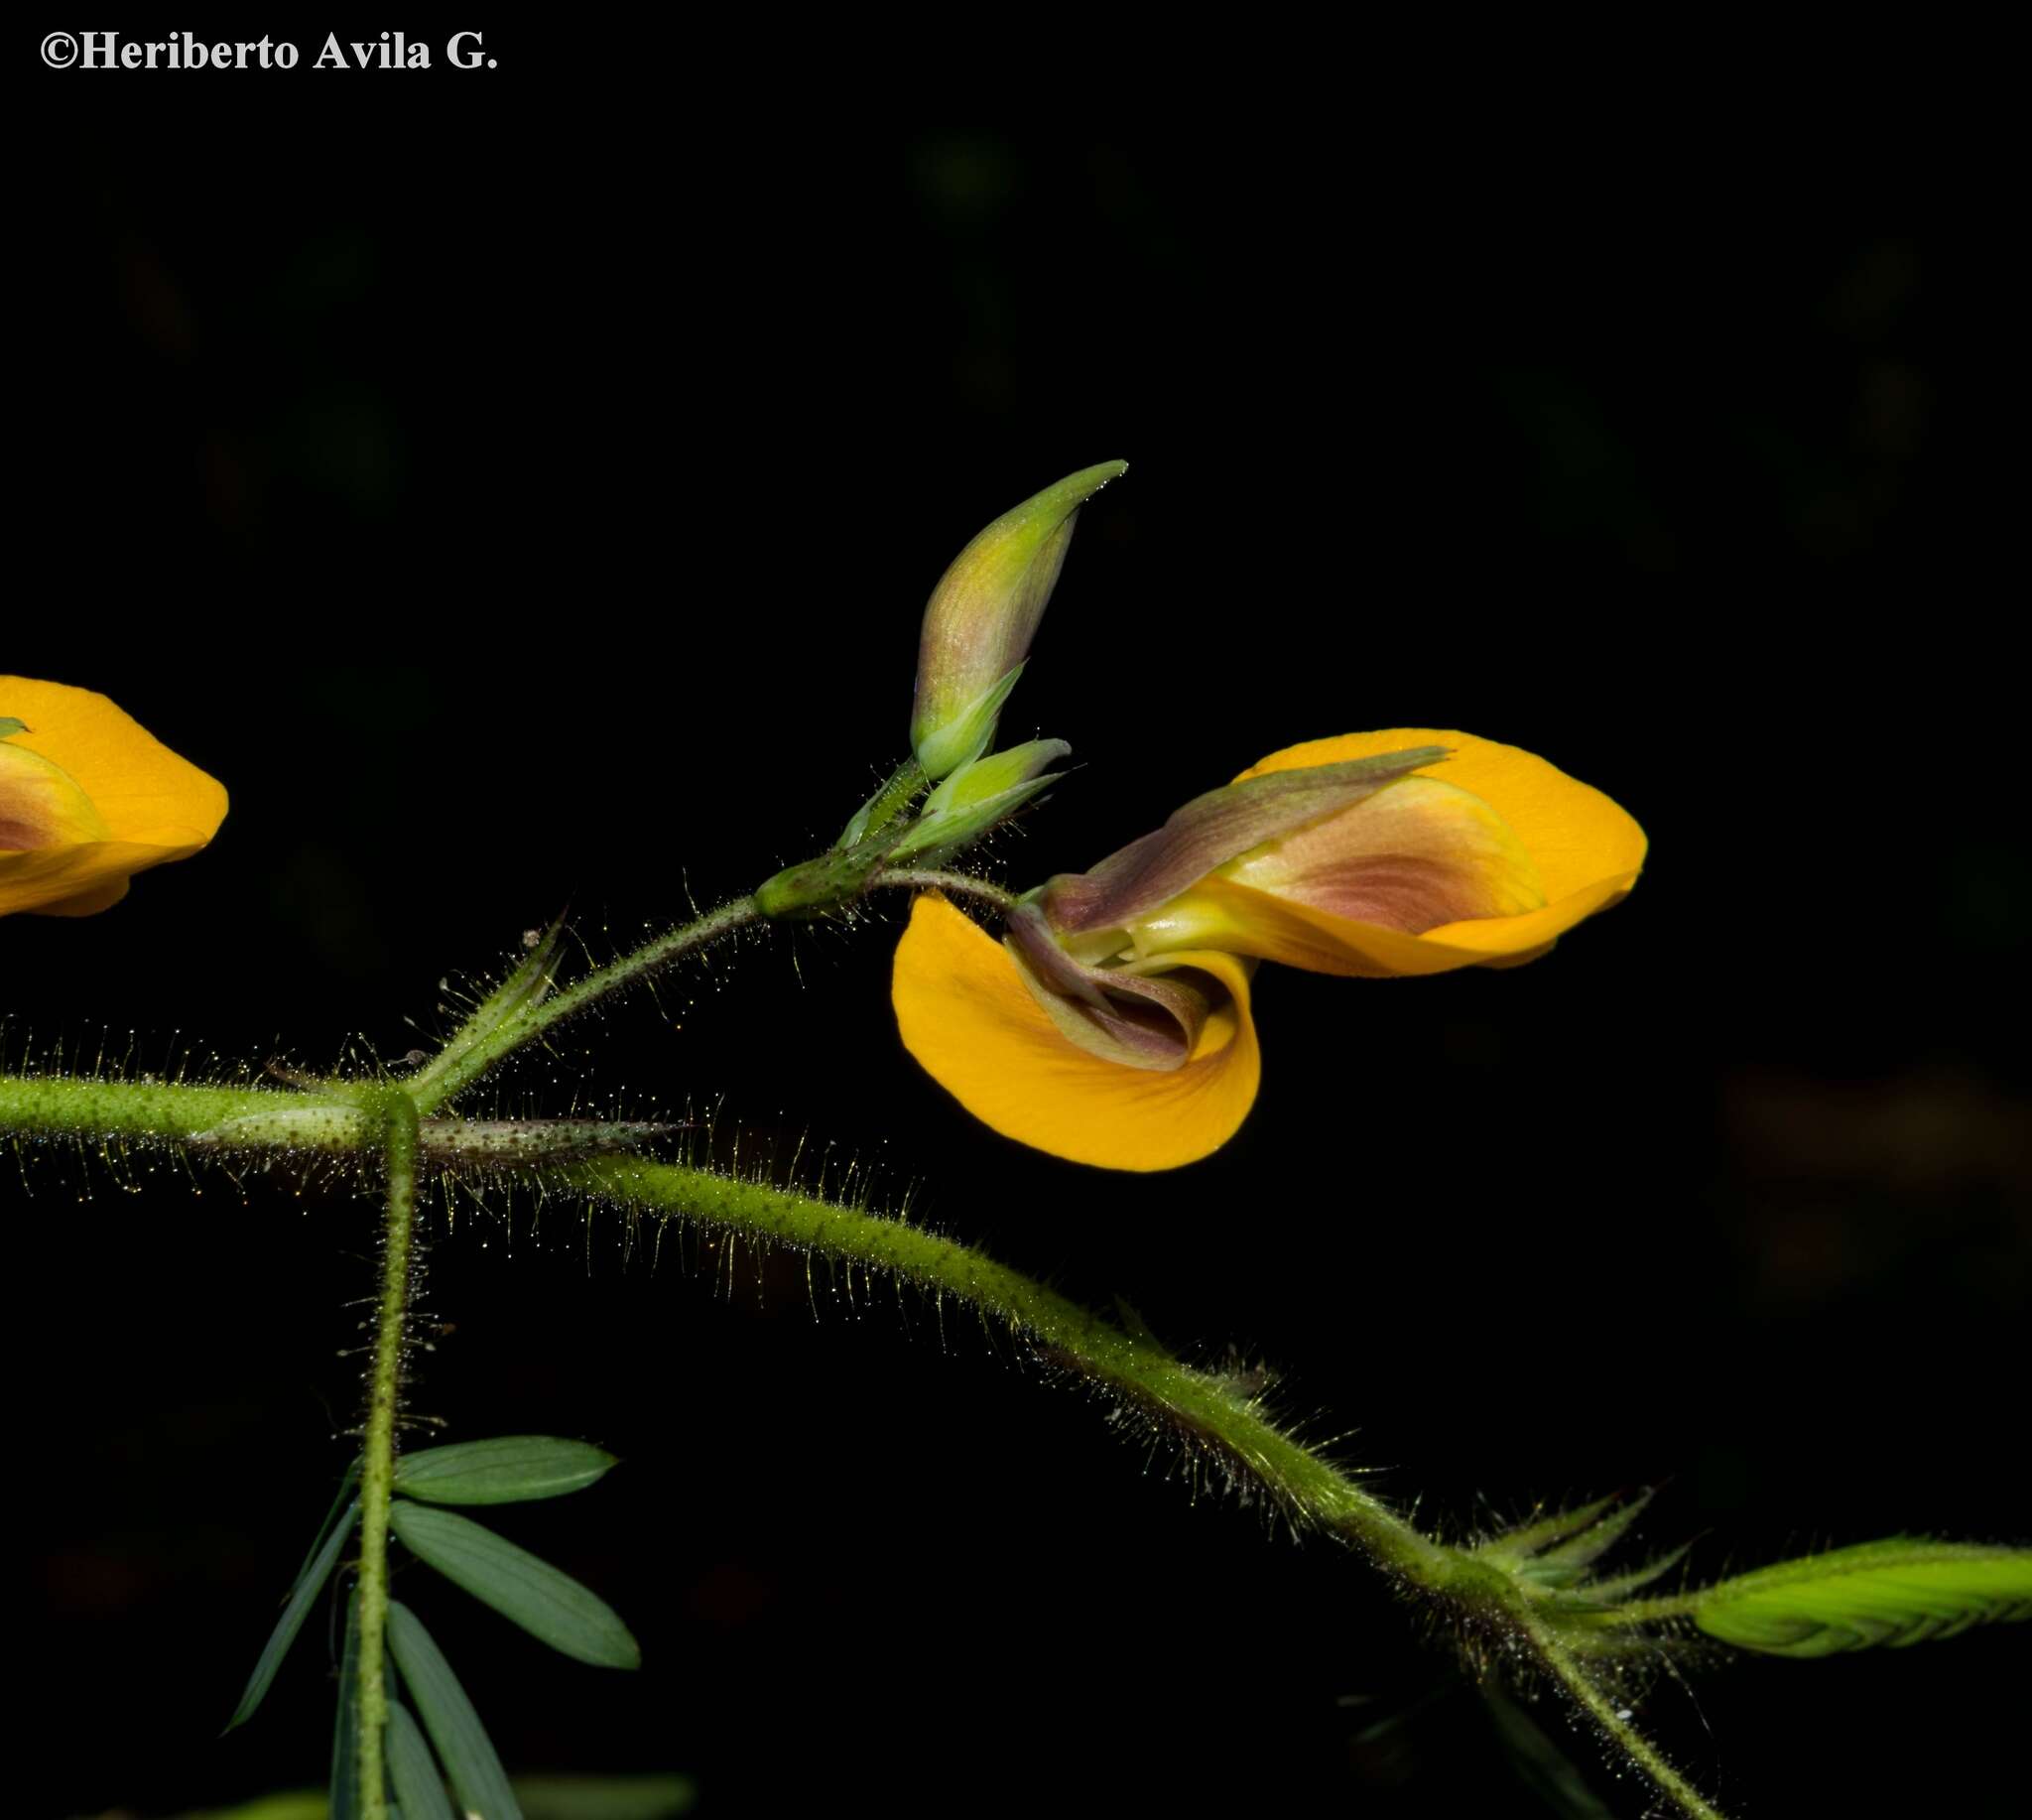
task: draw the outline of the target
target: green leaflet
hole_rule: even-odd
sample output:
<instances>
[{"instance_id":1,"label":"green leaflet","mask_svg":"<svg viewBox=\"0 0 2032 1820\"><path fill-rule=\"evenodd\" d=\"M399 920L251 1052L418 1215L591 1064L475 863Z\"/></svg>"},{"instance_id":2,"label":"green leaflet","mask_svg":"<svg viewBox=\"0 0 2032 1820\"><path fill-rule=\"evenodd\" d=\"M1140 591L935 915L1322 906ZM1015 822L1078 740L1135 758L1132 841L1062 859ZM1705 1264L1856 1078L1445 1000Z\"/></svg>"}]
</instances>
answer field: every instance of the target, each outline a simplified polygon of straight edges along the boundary
<instances>
[{"instance_id":1,"label":"green leaflet","mask_svg":"<svg viewBox=\"0 0 2032 1820\"><path fill-rule=\"evenodd\" d=\"M399 1602L391 1601L388 1616L388 1646L464 1812L488 1820L523 1820L523 1815L503 1767L472 1705L434 1640L414 1614Z\"/></svg>"},{"instance_id":2,"label":"green leaflet","mask_svg":"<svg viewBox=\"0 0 2032 1820\"><path fill-rule=\"evenodd\" d=\"M399 1459L395 1477L395 1492L428 1502L445 1504L486 1504L546 1498L569 1494L592 1485L616 1463L614 1457L586 1443L542 1436L509 1436L431 1448Z\"/></svg>"},{"instance_id":3,"label":"green leaflet","mask_svg":"<svg viewBox=\"0 0 2032 1820\"><path fill-rule=\"evenodd\" d=\"M391 1526L406 1546L451 1581L561 1652L591 1665L624 1668L640 1666L640 1648L617 1615L585 1587L525 1550L471 1520L446 1510L399 1499L391 1507Z\"/></svg>"},{"instance_id":4,"label":"green leaflet","mask_svg":"<svg viewBox=\"0 0 2032 1820\"><path fill-rule=\"evenodd\" d=\"M358 1771L359 1726L356 1696L356 1668L358 1653L358 1593L349 1597L334 1723L329 1789L329 1820L357 1820L361 1810Z\"/></svg>"},{"instance_id":5,"label":"green leaflet","mask_svg":"<svg viewBox=\"0 0 2032 1820\"><path fill-rule=\"evenodd\" d=\"M1682 1605L1706 1633L1742 1648L1800 1657L1814 1657L1879 1645L1895 1647L1952 1634L1980 1624L2019 1622L2032 1618L2032 1550L1895 1537L1773 1566L1688 1594Z\"/></svg>"},{"instance_id":6,"label":"green leaflet","mask_svg":"<svg viewBox=\"0 0 2032 1820\"><path fill-rule=\"evenodd\" d=\"M455 1820L435 1757L416 1720L400 1701L390 1700L387 1735L387 1761L394 1794L407 1820Z\"/></svg>"},{"instance_id":7,"label":"green leaflet","mask_svg":"<svg viewBox=\"0 0 2032 1820\"><path fill-rule=\"evenodd\" d=\"M258 1659L237 1706L224 1731L229 1732L247 1721L259 1707L312 1608L319 1596L357 1519L358 1498L345 1501L355 1477L350 1469L336 1501L287 1597L285 1607Z\"/></svg>"},{"instance_id":8,"label":"green leaflet","mask_svg":"<svg viewBox=\"0 0 2032 1820\"><path fill-rule=\"evenodd\" d=\"M0 715L0 739L8 738L27 729L26 724L17 717Z\"/></svg>"}]
</instances>

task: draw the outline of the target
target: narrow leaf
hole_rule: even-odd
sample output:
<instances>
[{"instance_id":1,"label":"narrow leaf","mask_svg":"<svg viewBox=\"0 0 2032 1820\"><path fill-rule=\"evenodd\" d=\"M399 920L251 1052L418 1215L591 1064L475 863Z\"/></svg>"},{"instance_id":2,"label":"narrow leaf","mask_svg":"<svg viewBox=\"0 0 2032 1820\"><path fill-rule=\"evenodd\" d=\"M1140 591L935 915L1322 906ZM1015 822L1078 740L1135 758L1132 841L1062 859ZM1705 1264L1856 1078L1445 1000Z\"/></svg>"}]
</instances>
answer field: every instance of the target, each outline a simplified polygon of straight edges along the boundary
<instances>
[{"instance_id":1,"label":"narrow leaf","mask_svg":"<svg viewBox=\"0 0 2032 1820\"><path fill-rule=\"evenodd\" d=\"M356 1678L359 1644L357 1592L348 1599L344 1641L340 1664L329 1784L329 1820L358 1820L361 1808L358 1774L359 1725L356 1692Z\"/></svg>"},{"instance_id":2,"label":"narrow leaf","mask_svg":"<svg viewBox=\"0 0 2032 1820\"><path fill-rule=\"evenodd\" d=\"M1739 1647L1800 1657L1814 1657L1879 1645L1895 1647L1954 1634L1976 1625L2032 1620L2032 1550L1895 1538L1775 1565L1691 1594L1685 1606L1704 1632Z\"/></svg>"},{"instance_id":3,"label":"narrow leaf","mask_svg":"<svg viewBox=\"0 0 2032 1820\"><path fill-rule=\"evenodd\" d=\"M561 1652L592 1665L625 1668L640 1666L639 1645L614 1612L586 1588L534 1555L467 1518L423 1504L398 1499L391 1508L391 1525L404 1544L454 1583Z\"/></svg>"},{"instance_id":4,"label":"narrow leaf","mask_svg":"<svg viewBox=\"0 0 2032 1820\"><path fill-rule=\"evenodd\" d=\"M237 1706L224 1731L229 1732L249 1720L261 1704L313 1606L317 1603L352 1529L358 1510L357 1498L334 1507L287 1597L285 1607L258 1659ZM339 1493L342 1500L351 1487L351 1472Z\"/></svg>"},{"instance_id":5,"label":"narrow leaf","mask_svg":"<svg viewBox=\"0 0 2032 1820\"><path fill-rule=\"evenodd\" d=\"M412 1820L453 1820L453 1812L445 1794L444 1779L425 1736L405 1704L390 1700L386 1750L390 1778L402 1812Z\"/></svg>"},{"instance_id":6,"label":"narrow leaf","mask_svg":"<svg viewBox=\"0 0 2032 1820\"><path fill-rule=\"evenodd\" d=\"M402 1457L396 1468L395 1491L408 1496L439 1504L485 1504L541 1499L569 1494L592 1485L616 1463L614 1457L586 1443L545 1436L509 1436L436 1447Z\"/></svg>"},{"instance_id":7,"label":"narrow leaf","mask_svg":"<svg viewBox=\"0 0 2032 1820\"><path fill-rule=\"evenodd\" d=\"M507 1776L477 1715L445 1659L420 1621L401 1602L391 1602L388 1617L389 1648L464 1813L486 1820L524 1820Z\"/></svg>"},{"instance_id":8,"label":"narrow leaf","mask_svg":"<svg viewBox=\"0 0 2032 1820\"><path fill-rule=\"evenodd\" d=\"M0 715L0 739L5 739L28 729L26 723L17 717Z\"/></svg>"}]
</instances>

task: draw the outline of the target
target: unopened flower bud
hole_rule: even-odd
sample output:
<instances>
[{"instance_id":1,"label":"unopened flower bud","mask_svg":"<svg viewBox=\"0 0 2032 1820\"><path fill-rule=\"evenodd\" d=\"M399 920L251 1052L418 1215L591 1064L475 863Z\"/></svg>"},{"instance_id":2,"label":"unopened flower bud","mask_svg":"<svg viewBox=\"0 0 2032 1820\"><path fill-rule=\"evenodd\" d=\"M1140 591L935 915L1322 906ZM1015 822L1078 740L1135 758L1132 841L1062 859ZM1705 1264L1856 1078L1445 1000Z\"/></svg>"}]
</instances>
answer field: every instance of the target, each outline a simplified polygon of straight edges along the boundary
<instances>
[{"instance_id":1,"label":"unopened flower bud","mask_svg":"<svg viewBox=\"0 0 2032 1820\"><path fill-rule=\"evenodd\" d=\"M986 751L992 741L998 715L1016 681L1064 561L1080 505L1127 467L1117 459L1072 473L996 519L964 548L934 589L924 619L910 741L926 776L936 782Z\"/></svg>"}]
</instances>

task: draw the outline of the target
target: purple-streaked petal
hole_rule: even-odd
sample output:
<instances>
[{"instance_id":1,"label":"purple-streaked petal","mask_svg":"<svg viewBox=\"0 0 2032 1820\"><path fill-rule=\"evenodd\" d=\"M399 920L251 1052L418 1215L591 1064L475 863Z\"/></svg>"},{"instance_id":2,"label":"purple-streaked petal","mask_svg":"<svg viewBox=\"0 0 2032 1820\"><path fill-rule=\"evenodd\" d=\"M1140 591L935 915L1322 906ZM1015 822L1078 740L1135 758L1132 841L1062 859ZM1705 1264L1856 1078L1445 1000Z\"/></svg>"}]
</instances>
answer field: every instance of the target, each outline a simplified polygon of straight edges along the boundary
<instances>
[{"instance_id":1,"label":"purple-streaked petal","mask_svg":"<svg viewBox=\"0 0 2032 1820\"><path fill-rule=\"evenodd\" d=\"M1171 899L1203 877L1241 854L1363 801L1402 777L1445 759L1447 748L1432 746L1245 779L1194 799L1172 815L1161 829L1130 844L1083 874L1062 874L1049 881L1040 900L1053 928L1066 935L1120 927Z\"/></svg>"}]
</instances>

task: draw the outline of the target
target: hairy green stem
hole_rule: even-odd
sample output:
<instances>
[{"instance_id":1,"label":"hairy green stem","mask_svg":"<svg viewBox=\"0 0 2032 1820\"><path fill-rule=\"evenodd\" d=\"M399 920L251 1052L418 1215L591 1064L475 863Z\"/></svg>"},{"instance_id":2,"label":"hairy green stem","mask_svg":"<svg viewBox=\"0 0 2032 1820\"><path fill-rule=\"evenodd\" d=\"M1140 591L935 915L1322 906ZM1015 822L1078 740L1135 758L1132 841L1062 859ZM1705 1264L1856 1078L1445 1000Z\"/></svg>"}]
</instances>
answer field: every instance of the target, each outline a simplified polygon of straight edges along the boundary
<instances>
[{"instance_id":1,"label":"hairy green stem","mask_svg":"<svg viewBox=\"0 0 2032 1820\"><path fill-rule=\"evenodd\" d=\"M62 1134L110 1138L188 1138L233 1120L254 1115L328 1107L333 1103L320 1096L259 1088L212 1088L147 1081L114 1081L48 1075L0 1076L0 1130L29 1135Z\"/></svg>"},{"instance_id":2,"label":"hairy green stem","mask_svg":"<svg viewBox=\"0 0 2032 1820\"><path fill-rule=\"evenodd\" d=\"M389 1603L388 1536L395 1468L395 1441L410 1291L420 1137L416 1105L405 1092L391 1088L382 1099L386 1210L381 1288L360 1467L361 1554L358 1577L357 1708L359 1727L359 1784L362 1820L387 1820L385 1743L388 1714L384 1644Z\"/></svg>"},{"instance_id":3,"label":"hairy green stem","mask_svg":"<svg viewBox=\"0 0 2032 1820\"><path fill-rule=\"evenodd\" d=\"M1726 1820L1720 1809L1706 1800L1632 1723L1632 1711L1597 1684L1581 1660L1541 1624L1529 1616L1523 1620L1524 1628L1547 1669L1620 1752L1692 1820Z\"/></svg>"},{"instance_id":4,"label":"hairy green stem","mask_svg":"<svg viewBox=\"0 0 2032 1820\"><path fill-rule=\"evenodd\" d=\"M339 1084L328 1094L310 1095L261 1089L231 1090L172 1085L0 1076L0 1132L33 1138L63 1136L105 1144L109 1152L129 1141L170 1140L190 1143L199 1155L248 1153L356 1154L378 1148L385 1118L378 1105L381 1088ZM673 1128L647 1121L572 1118L492 1120L439 1117L420 1122L420 1156L428 1165L472 1164L513 1167L551 1158L633 1149Z\"/></svg>"},{"instance_id":5,"label":"hairy green stem","mask_svg":"<svg viewBox=\"0 0 2032 1820\"><path fill-rule=\"evenodd\" d=\"M869 880L869 888L937 889L950 894L973 899L1001 912L1006 912L1018 902L1018 895L988 881L962 873L933 868L896 867L883 869Z\"/></svg>"},{"instance_id":6,"label":"hairy green stem","mask_svg":"<svg viewBox=\"0 0 2032 1820\"><path fill-rule=\"evenodd\" d=\"M1116 1392L1150 1419L1174 1429L1185 1443L1205 1447L1266 1492L1296 1520L1331 1529L1359 1544L1386 1569L1433 1591L1453 1590L1470 1568L1456 1551L1431 1540L1337 1468L1275 1426L1246 1387L1182 1364L1153 1339L1121 1331L1058 1293L967 1246L919 1227L786 1190L688 1167L614 1159L549 1171L545 1180L619 1205L684 1217L714 1228L893 1273L930 1294L971 1306L1026 1336L1043 1361Z\"/></svg>"},{"instance_id":7,"label":"hairy green stem","mask_svg":"<svg viewBox=\"0 0 2032 1820\"><path fill-rule=\"evenodd\" d=\"M762 919L763 912L754 896L743 896L618 960L552 996L531 1000L493 1025L460 1030L440 1054L409 1078L407 1085L420 1112L428 1114L510 1054L568 1018L664 966ZM937 888L1005 911L1016 903L1015 895L989 882L961 873L932 868L897 868L876 872L864 887ZM914 761L898 772L876 801L900 791L899 807L923 784Z\"/></svg>"},{"instance_id":8,"label":"hairy green stem","mask_svg":"<svg viewBox=\"0 0 2032 1820\"><path fill-rule=\"evenodd\" d=\"M604 997L635 982L664 966L758 920L760 913L753 897L741 897L606 966L553 996L531 1003L503 1021L463 1042L456 1040L406 1082L419 1112L429 1112L511 1053Z\"/></svg>"},{"instance_id":9,"label":"hairy green stem","mask_svg":"<svg viewBox=\"0 0 2032 1820\"><path fill-rule=\"evenodd\" d=\"M1342 1470L1274 1423L1249 1385L1187 1365L1147 1334L1125 1332L1058 1293L963 1244L910 1224L791 1191L685 1166L606 1158L548 1172L546 1182L623 1209L642 1211L890 1274L934 1297L970 1307L1024 1338L1040 1361L1104 1390L1187 1446L1202 1450L1271 1498L1296 1526L1333 1532L1361 1549L1401 1587L1435 1597L1475 1623L1523 1633L1550 1672L1641 1772L1691 1820L1724 1820L1630 1723L1629 1713L1600 1688L1579 1653L1534 1610L1514 1579L1469 1554L1430 1538Z\"/></svg>"}]
</instances>

